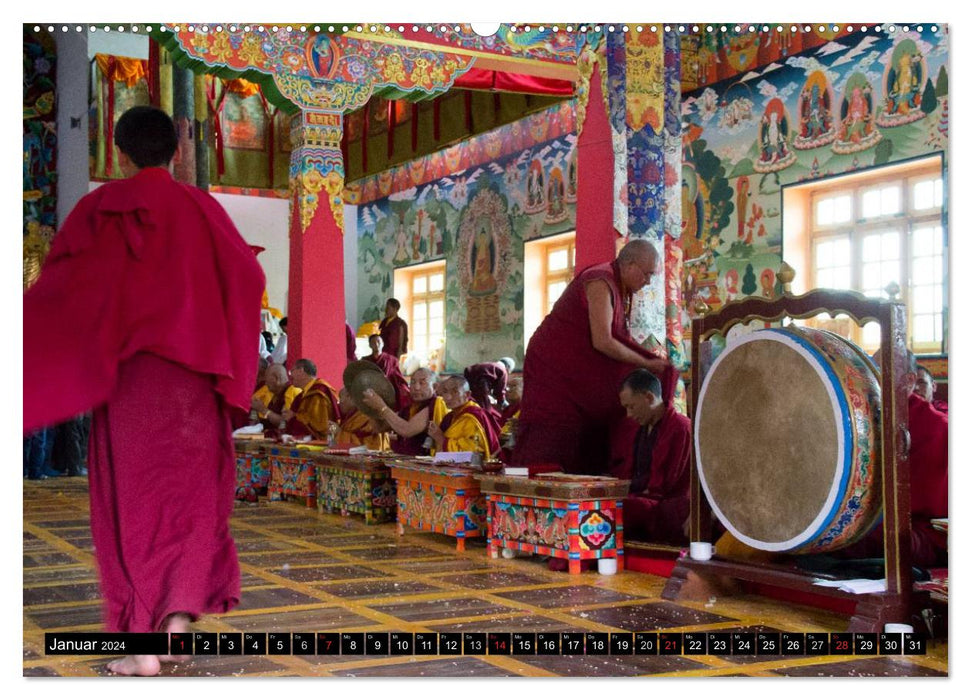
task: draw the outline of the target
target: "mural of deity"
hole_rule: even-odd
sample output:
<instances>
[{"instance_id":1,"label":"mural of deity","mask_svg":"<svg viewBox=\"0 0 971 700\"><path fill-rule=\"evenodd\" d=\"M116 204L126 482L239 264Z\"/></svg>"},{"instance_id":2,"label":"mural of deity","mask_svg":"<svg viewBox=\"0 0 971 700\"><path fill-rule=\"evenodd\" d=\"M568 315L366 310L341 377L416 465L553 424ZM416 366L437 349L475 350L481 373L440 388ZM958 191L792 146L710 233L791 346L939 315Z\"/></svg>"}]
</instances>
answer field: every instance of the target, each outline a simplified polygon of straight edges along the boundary
<instances>
[{"instance_id":1,"label":"mural of deity","mask_svg":"<svg viewBox=\"0 0 971 700\"><path fill-rule=\"evenodd\" d=\"M488 228L488 221L483 218L480 222L472 244L471 253L471 263L472 281L469 294L477 296L491 294L496 291L497 286L494 274L496 256L495 241Z\"/></svg>"},{"instance_id":2,"label":"mural of deity","mask_svg":"<svg viewBox=\"0 0 971 700\"><path fill-rule=\"evenodd\" d=\"M411 260L408 249L408 236L404 222L404 213L399 216L398 224L395 229L395 238L396 250L393 259L393 263L397 265L410 262Z\"/></svg>"},{"instance_id":3,"label":"mural of deity","mask_svg":"<svg viewBox=\"0 0 971 700\"><path fill-rule=\"evenodd\" d=\"M565 206L565 187L562 172L559 167L554 167L551 171L547 189L547 214L544 219L544 223L549 224L554 224L564 220L569 216Z\"/></svg>"},{"instance_id":4,"label":"mural of deity","mask_svg":"<svg viewBox=\"0 0 971 700\"><path fill-rule=\"evenodd\" d=\"M833 152L839 154L848 154L863 151L873 147L883 138L874 125L874 105L871 85L863 73L855 72L848 78L840 110L840 124L838 138L832 147Z\"/></svg>"},{"instance_id":5,"label":"mural of deity","mask_svg":"<svg viewBox=\"0 0 971 700\"><path fill-rule=\"evenodd\" d=\"M526 202L525 211L528 213L537 213L546 209L545 186L545 181L543 167L541 162L538 158L531 161L527 174L526 183Z\"/></svg>"},{"instance_id":6,"label":"mural of deity","mask_svg":"<svg viewBox=\"0 0 971 700\"><path fill-rule=\"evenodd\" d=\"M774 97L769 103L760 121L759 132L759 159L752 165L756 172L773 172L785 169L794 163L797 159L795 153L789 149L789 120L782 100Z\"/></svg>"},{"instance_id":7,"label":"mural of deity","mask_svg":"<svg viewBox=\"0 0 971 700\"><path fill-rule=\"evenodd\" d=\"M314 37L313 41L308 43L308 57L307 63L315 77L322 78L332 77L335 71L340 57L340 53L337 43L333 41L328 33L322 32Z\"/></svg>"},{"instance_id":8,"label":"mural of deity","mask_svg":"<svg viewBox=\"0 0 971 700\"><path fill-rule=\"evenodd\" d=\"M706 249L706 244L703 239L704 211L704 199L702 191L703 185L694 168L689 164L684 164L682 171L682 227L681 238L685 259L690 260L700 257Z\"/></svg>"},{"instance_id":9,"label":"mural of deity","mask_svg":"<svg viewBox=\"0 0 971 700\"><path fill-rule=\"evenodd\" d=\"M923 91L927 77L926 62L913 40L907 39L900 42L895 49L884 73L883 83L885 98L882 114L877 118L877 124L882 127L896 127L922 119L926 115L920 108Z\"/></svg>"},{"instance_id":10,"label":"mural of deity","mask_svg":"<svg viewBox=\"0 0 971 700\"><path fill-rule=\"evenodd\" d=\"M816 148L829 144L836 138L836 126L832 111L833 101L832 91L824 72L817 70L810 74L800 95L798 104L799 120L798 134L793 140L793 148L801 150Z\"/></svg>"},{"instance_id":11,"label":"mural of deity","mask_svg":"<svg viewBox=\"0 0 971 700\"><path fill-rule=\"evenodd\" d=\"M568 172L567 181L566 202L577 202L577 150L574 148L568 160Z\"/></svg>"}]
</instances>

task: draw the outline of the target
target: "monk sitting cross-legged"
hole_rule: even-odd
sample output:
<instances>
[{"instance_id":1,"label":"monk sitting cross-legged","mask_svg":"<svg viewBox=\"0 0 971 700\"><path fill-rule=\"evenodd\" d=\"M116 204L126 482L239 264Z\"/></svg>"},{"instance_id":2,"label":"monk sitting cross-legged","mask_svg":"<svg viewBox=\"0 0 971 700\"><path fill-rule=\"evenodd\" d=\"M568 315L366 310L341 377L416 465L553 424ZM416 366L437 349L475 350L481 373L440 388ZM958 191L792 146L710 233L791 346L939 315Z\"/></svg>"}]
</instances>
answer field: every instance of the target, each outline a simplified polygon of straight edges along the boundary
<instances>
[{"instance_id":1,"label":"monk sitting cross-legged","mask_svg":"<svg viewBox=\"0 0 971 700\"><path fill-rule=\"evenodd\" d=\"M337 392L326 382L316 377L317 369L315 364L308 359L300 359L294 365L290 375L294 385L301 388L301 393L292 403L290 409L285 409L281 414L286 423L285 432L296 438L310 436L316 440L327 440L330 421L339 422L340 416Z\"/></svg>"},{"instance_id":2,"label":"monk sitting cross-legged","mask_svg":"<svg viewBox=\"0 0 971 700\"><path fill-rule=\"evenodd\" d=\"M370 389L365 392L363 400L369 407L380 412L382 418L397 435L391 440L391 449L398 454L413 455L428 455L431 449L428 441L428 427L431 422L440 424L448 412L445 402L441 397L435 395L433 387L438 380L436 373L426 368L420 368L411 375L410 388L412 403L396 413L389 408L382 398Z\"/></svg>"},{"instance_id":3,"label":"monk sitting cross-legged","mask_svg":"<svg viewBox=\"0 0 971 700\"><path fill-rule=\"evenodd\" d=\"M458 452L478 452L486 460L499 451L498 437L491 427L491 422L479 406L471 398L468 382L462 376L452 376L444 382L442 391L445 404L450 410L440 425L433 422L428 425L428 434L435 441L435 451Z\"/></svg>"},{"instance_id":4,"label":"monk sitting cross-legged","mask_svg":"<svg viewBox=\"0 0 971 700\"><path fill-rule=\"evenodd\" d=\"M265 406L254 399L254 407L260 412L265 434L269 437L279 437L279 429L281 424L285 422L283 412L292 408L293 401L302 392L299 388L292 385L288 380L287 371L283 365L275 364L270 366L265 375L266 386L271 393L271 400Z\"/></svg>"},{"instance_id":5,"label":"monk sitting cross-legged","mask_svg":"<svg viewBox=\"0 0 971 700\"><path fill-rule=\"evenodd\" d=\"M359 410L346 388L342 388L339 393L340 403L341 419L338 432L335 439L335 444L343 446L358 446L363 445L369 449L379 451L390 451L390 441L388 433L380 431L369 416Z\"/></svg>"}]
</instances>

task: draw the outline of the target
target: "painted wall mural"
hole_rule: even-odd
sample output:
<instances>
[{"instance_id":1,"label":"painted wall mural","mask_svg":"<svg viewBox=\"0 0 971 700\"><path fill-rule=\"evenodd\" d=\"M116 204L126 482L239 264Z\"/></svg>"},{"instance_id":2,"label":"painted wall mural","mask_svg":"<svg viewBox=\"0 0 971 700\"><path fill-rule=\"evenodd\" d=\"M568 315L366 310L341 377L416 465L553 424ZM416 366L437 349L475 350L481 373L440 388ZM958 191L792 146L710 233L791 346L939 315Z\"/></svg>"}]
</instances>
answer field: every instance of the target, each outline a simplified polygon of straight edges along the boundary
<instances>
[{"instance_id":1,"label":"painted wall mural","mask_svg":"<svg viewBox=\"0 0 971 700\"><path fill-rule=\"evenodd\" d=\"M686 94L682 103L683 135L681 248L684 256L682 302L682 320L688 321L687 311L699 297L715 309L733 299L754 294L770 296L776 292L775 274L782 259L782 186L943 151L946 159L948 144L948 27L924 26L923 31L857 32L735 78Z\"/></svg>"},{"instance_id":2,"label":"painted wall mural","mask_svg":"<svg viewBox=\"0 0 971 700\"><path fill-rule=\"evenodd\" d=\"M508 355L523 362L524 242L574 229L575 225L576 179L575 133L557 133L548 127L561 110L560 105L479 137L489 148L471 141L468 147L478 151L478 162L465 160L470 154L454 154L453 162L467 164L448 175L358 206L358 306L361 316L357 323L380 319L385 301L391 293L395 268L442 259L446 259L446 328L445 369L458 371L467 365ZM418 174L428 171L430 163L417 163L406 170ZM523 149L523 133L541 136ZM502 144L518 143L522 149L507 153ZM422 159L428 161L444 157L440 152ZM545 120L547 129L530 128Z\"/></svg>"}]
</instances>

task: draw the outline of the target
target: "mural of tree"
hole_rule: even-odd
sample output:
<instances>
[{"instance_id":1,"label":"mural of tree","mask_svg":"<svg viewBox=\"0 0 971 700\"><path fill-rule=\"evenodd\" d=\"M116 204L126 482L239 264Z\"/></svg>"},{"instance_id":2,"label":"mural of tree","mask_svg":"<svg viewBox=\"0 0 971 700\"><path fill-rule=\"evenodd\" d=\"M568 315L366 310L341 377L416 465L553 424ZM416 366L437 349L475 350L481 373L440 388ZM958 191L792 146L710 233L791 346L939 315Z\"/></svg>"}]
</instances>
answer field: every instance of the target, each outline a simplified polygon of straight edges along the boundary
<instances>
[{"instance_id":1,"label":"mural of tree","mask_svg":"<svg viewBox=\"0 0 971 700\"><path fill-rule=\"evenodd\" d=\"M938 105L937 104L936 91L932 82L928 80L923 91L921 103L921 110L928 114L934 112Z\"/></svg>"},{"instance_id":2,"label":"mural of tree","mask_svg":"<svg viewBox=\"0 0 971 700\"><path fill-rule=\"evenodd\" d=\"M755 294L757 290L756 278L752 264L750 263L746 265L743 277L743 283L741 289L742 293L747 296Z\"/></svg>"},{"instance_id":3,"label":"mural of tree","mask_svg":"<svg viewBox=\"0 0 971 700\"><path fill-rule=\"evenodd\" d=\"M733 192L725 176L725 169L720 158L707 148L707 141L700 139L692 143L692 159L695 164L695 168L699 176L709 184L709 198L711 217L711 233L716 234L726 228L734 208L732 200Z\"/></svg>"},{"instance_id":4,"label":"mural of tree","mask_svg":"<svg viewBox=\"0 0 971 700\"><path fill-rule=\"evenodd\" d=\"M941 66L938 75L935 93L937 98L948 96L948 74L945 66Z\"/></svg>"},{"instance_id":5,"label":"mural of tree","mask_svg":"<svg viewBox=\"0 0 971 700\"><path fill-rule=\"evenodd\" d=\"M892 155L893 151L893 142L888 139L884 139L876 147L874 164L879 165L886 164Z\"/></svg>"}]
</instances>

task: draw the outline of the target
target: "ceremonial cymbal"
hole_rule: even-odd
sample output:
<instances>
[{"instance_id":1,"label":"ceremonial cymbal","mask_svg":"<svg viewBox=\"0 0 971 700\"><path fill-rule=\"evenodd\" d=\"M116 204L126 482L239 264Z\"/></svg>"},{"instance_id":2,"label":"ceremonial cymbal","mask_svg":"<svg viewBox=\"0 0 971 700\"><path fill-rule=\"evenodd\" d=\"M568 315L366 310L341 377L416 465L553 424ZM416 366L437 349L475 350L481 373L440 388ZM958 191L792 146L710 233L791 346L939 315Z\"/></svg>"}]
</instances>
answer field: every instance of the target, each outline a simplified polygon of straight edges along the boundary
<instances>
[{"instance_id":1,"label":"ceremonial cymbal","mask_svg":"<svg viewBox=\"0 0 971 700\"><path fill-rule=\"evenodd\" d=\"M342 378L343 380L343 386L348 388L353 384L354 380L360 373L370 371L376 371L383 374L378 366L374 363L367 360L359 360L348 363L343 372Z\"/></svg>"},{"instance_id":2,"label":"ceremonial cymbal","mask_svg":"<svg viewBox=\"0 0 971 700\"><path fill-rule=\"evenodd\" d=\"M397 406L396 395L393 385L378 368L372 365L372 369L366 369L357 373L350 384L344 384L358 409L373 419L379 419L381 412L370 407L363 401L366 390L372 390L381 397L391 410L395 410Z\"/></svg>"}]
</instances>

